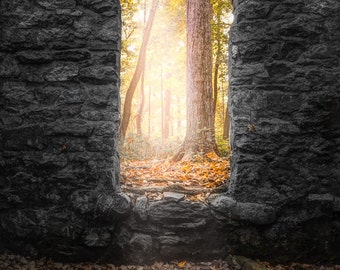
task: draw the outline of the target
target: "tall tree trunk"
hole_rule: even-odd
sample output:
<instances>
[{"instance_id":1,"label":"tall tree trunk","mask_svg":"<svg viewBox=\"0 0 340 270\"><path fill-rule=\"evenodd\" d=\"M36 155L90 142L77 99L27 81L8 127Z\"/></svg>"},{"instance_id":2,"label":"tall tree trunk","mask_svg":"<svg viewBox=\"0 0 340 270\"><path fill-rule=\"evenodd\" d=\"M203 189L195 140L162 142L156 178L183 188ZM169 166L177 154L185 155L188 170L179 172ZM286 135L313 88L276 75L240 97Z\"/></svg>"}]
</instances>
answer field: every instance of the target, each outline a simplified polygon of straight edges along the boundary
<instances>
[{"instance_id":1,"label":"tall tree trunk","mask_svg":"<svg viewBox=\"0 0 340 270\"><path fill-rule=\"evenodd\" d=\"M163 137L164 139L168 139L169 138L170 126L170 117L171 119L170 112L171 98L171 94L170 90L166 89L165 91L164 102L164 116L163 133Z\"/></svg>"},{"instance_id":2,"label":"tall tree trunk","mask_svg":"<svg viewBox=\"0 0 340 270\"><path fill-rule=\"evenodd\" d=\"M142 123L144 107L145 99L145 92L144 88L145 74L146 56L145 55L145 60L142 67L141 81L140 90L140 104L137 112L136 119L137 134L141 137L142 135ZM146 0L144 0L143 20L143 26L145 29L146 21L146 11L147 11L146 7L147 5Z\"/></svg>"},{"instance_id":3,"label":"tall tree trunk","mask_svg":"<svg viewBox=\"0 0 340 270\"><path fill-rule=\"evenodd\" d=\"M219 69L221 61L222 44L221 41L221 30L220 26L221 22L222 10L223 9L219 8L217 14L217 25L218 25L216 38L217 36L217 49L215 61L214 66L213 88L213 106L214 118L214 122L215 124L216 111L218 96L218 83Z\"/></svg>"},{"instance_id":4,"label":"tall tree trunk","mask_svg":"<svg viewBox=\"0 0 340 270\"><path fill-rule=\"evenodd\" d=\"M223 139L227 139L229 138L230 126L230 120L228 110L228 106L226 109L225 119L224 117L223 132Z\"/></svg>"},{"instance_id":5,"label":"tall tree trunk","mask_svg":"<svg viewBox=\"0 0 340 270\"><path fill-rule=\"evenodd\" d=\"M122 119L120 127L120 141L122 145L124 142L131 114L132 99L142 73L145 66L146 56L146 51L149 40L150 39L151 31L155 15L159 0L153 0L152 5L144 34L142 44L141 46L137 64L134 74L127 91L125 99L123 112Z\"/></svg>"},{"instance_id":6,"label":"tall tree trunk","mask_svg":"<svg viewBox=\"0 0 340 270\"><path fill-rule=\"evenodd\" d=\"M145 67L144 65L143 70L141 77L141 86L140 91L141 89L140 98L140 103L136 118L137 135L142 136L142 121L144 108L145 98L144 83L145 71Z\"/></svg>"},{"instance_id":7,"label":"tall tree trunk","mask_svg":"<svg viewBox=\"0 0 340 270\"><path fill-rule=\"evenodd\" d=\"M161 127L162 141L164 138L164 101L163 84L163 66L161 63L161 68L160 72L161 70L160 79L160 86L161 102Z\"/></svg>"},{"instance_id":8,"label":"tall tree trunk","mask_svg":"<svg viewBox=\"0 0 340 270\"><path fill-rule=\"evenodd\" d=\"M216 58L214 68L213 88L213 109L214 117L216 114L217 101L218 95L218 83L219 67L220 63L219 62L218 56L216 56ZM219 52L219 47L218 49L218 54Z\"/></svg>"},{"instance_id":9,"label":"tall tree trunk","mask_svg":"<svg viewBox=\"0 0 340 270\"><path fill-rule=\"evenodd\" d=\"M186 135L183 143L180 149L173 158L173 161L178 161L182 159L189 160L198 153L204 154L212 151L217 152L217 147L215 139L212 94L212 54L211 31L210 21L212 11L209 0L187 0L187 82L186 86L187 104L187 120Z\"/></svg>"},{"instance_id":10,"label":"tall tree trunk","mask_svg":"<svg viewBox=\"0 0 340 270\"><path fill-rule=\"evenodd\" d=\"M149 85L148 92L148 138L150 138L151 134L151 88Z\"/></svg>"}]
</instances>

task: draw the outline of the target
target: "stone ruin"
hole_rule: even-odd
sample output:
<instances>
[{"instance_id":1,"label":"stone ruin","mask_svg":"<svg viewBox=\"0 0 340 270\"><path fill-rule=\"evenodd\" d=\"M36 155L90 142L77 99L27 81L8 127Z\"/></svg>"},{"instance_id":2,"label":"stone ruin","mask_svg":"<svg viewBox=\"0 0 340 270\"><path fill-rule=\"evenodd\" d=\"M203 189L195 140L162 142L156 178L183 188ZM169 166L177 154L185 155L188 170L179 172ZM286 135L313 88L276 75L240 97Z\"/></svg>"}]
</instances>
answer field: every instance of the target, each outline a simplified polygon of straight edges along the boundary
<instances>
[{"instance_id":1,"label":"stone ruin","mask_svg":"<svg viewBox=\"0 0 340 270\"><path fill-rule=\"evenodd\" d=\"M315 261L340 262L340 2L336 0L234 0L235 19L230 34L230 81L229 98L232 152L230 185L227 192L214 194L204 203L185 201L178 194L168 193L162 201L149 201L144 195L133 201L120 190L117 142L120 109L119 88L121 21L119 0L1 0L0 8L0 253L12 252L35 257L45 256L64 261L98 260L102 262L114 262L147 263L155 260L223 258L232 253L276 262L297 261Z\"/></svg>"}]
</instances>

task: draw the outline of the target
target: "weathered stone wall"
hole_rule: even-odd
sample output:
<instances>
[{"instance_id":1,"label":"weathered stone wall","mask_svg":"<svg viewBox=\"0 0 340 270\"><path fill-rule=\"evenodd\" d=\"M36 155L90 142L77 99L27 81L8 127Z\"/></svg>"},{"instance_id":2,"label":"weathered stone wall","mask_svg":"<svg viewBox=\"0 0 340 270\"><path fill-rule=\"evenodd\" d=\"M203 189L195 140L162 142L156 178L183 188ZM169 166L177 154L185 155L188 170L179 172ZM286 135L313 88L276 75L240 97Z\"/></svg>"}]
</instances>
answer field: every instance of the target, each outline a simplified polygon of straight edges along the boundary
<instances>
[{"instance_id":1,"label":"weathered stone wall","mask_svg":"<svg viewBox=\"0 0 340 270\"><path fill-rule=\"evenodd\" d=\"M232 119L232 144L233 148L232 169L232 194L238 200L245 201L264 202L277 205L283 205L307 199L314 194L329 194L329 196L340 196L340 168L339 164L340 154L339 150L340 144L340 71L339 67L340 55L340 2L336 0L294 0L260 1L240 0L235 3L235 21L231 31L230 58L230 111Z\"/></svg>"},{"instance_id":2,"label":"weathered stone wall","mask_svg":"<svg viewBox=\"0 0 340 270\"><path fill-rule=\"evenodd\" d=\"M2 0L0 4L0 147L0 246L29 254L37 252L70 257L91 251L89 255L97 257L96 251L110 244L114 227L114 217L128 207L128 201L119 191L119 162L117 150L117 137L119 125L119 101L120 30L121 24L119 0L96 1L84 0L55 0L51 1L39 0Z\"/></svg>"},{"instance_id":3,"label":"weathered stone wall","mask_svg":"<svg viewBox=\"0 0 340 270\"><path fill-rule=\"evenodd\" d=\"M275 218L265 226L244 226L241 231L235 231L238 239L231 240L236 245L234 250L250 255L259 256L272 256L276 259L282 258L309 259L313 257L336 258L340 245L340 113L340 2L336 0L273 0L267 1L235 0L235 18L230 34L230 92L229 101L232 126L232 137L231 182L229 196L215 200L229 216L237 215L231 206L236 204L230 198L236 201L239 206L243 203L254 203L259 205L252 212L269 213L274 209Z\"/></svg>"},{"instance_id":4,"label":"weathered stone wall","mask_svg":"<svg viewBox=\"0 0 340 270\"><path fill-rule=\"evenodd\" d=\"M167 193L162 201L151 202L143 195L131 202L119 189L119 163L117 149L117 139L119 124L119 89L120 9L118 0L1 0L0 8L0 252L13 252L28 255L46 256L63 260L94 260L142 263L160 259L209 259L234 253L281 262L293 260L339 262L340 238L340 67L340 3L336 0L234 0L235 18L230 37L230 109L232 124L232 161L231 184L227 193L211 195L206 203L185 201L182 194Z\"/></svg>"}]
</instances>

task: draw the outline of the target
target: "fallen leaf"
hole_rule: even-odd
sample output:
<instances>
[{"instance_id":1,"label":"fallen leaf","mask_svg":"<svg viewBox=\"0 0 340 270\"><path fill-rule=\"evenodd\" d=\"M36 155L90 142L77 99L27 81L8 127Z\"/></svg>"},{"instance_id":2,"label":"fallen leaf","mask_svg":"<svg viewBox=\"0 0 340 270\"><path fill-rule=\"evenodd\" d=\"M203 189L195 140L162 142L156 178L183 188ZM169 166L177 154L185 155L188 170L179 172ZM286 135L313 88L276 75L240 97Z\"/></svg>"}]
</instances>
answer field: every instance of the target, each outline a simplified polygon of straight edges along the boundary
<instances>
[{"instance_id":1,"label":"fallen leaf","mask_svg":"<svg viewBox=\"0 0 340 270\"><path fill-rule=\"evenodd\" d=\"M182 261L178 263L178 267L183 268L186 264L188 262L184 261Z\"/></svg>"}]
</instances>

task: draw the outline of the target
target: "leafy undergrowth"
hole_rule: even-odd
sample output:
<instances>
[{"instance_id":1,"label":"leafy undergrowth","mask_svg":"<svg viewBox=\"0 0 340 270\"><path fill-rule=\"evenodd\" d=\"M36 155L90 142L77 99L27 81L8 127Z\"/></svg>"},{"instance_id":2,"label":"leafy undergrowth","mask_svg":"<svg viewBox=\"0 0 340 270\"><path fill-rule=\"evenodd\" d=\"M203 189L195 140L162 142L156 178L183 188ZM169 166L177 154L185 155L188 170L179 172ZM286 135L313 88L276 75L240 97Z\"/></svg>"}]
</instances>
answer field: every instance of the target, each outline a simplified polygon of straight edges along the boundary
<instances>
[{"instance_id":1,"label":"leafy undergrowth","mask_svg":"<svg viewBox=\"0 0 340 270\"><path fill-rule=\"evenodd\" d=\"M213 190L226 184L230 171L228 159L219 157L214 153L209 153L202 156L197 156L191 161L172 162L168 160L130 160L121 162L121 173L122 191L129 193L134 193L145 194L151 199L158 200L162 198L162 192L167 191L180 192L186 194L186 198L195 201L203 201Z\"/></svg>"},{"instance_id":2,"label":"leafy undergrowth","mask_svg":"<svg viewBox=\"0 0 340 270\"><path fill-rule=\"evenodd\" d=\"M13 270L181 270L179 269L192 270L340 270L340 265L334 266L325 266L306 264L301 264L295 263L288 265L279 265L273 266L268 263L255 261L241 257L235 257L229 256L227 260L215 260L208 262L192 262L180 261L182 262L175 261L167 263L157 262L152 265L137 266L135 265L128 265L116 266L112 264L105 264L83 263L74 264L60 263L45 259L35 260L31 260L21 256L12 255L8 255L0 255L0 269ZM242 264L239 262L241 261L246 262Z\"/></svg>"}]
</instances>

